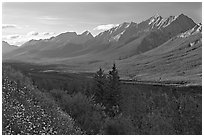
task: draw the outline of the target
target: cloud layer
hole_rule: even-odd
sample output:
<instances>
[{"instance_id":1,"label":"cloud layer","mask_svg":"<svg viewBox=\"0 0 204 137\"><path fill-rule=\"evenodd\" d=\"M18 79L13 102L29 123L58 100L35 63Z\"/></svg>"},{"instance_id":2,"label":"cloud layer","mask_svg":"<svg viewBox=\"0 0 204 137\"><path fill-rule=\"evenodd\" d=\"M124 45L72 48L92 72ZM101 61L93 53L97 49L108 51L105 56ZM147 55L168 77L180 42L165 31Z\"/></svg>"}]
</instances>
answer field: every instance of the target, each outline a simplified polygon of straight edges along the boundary
<instances>
[{"instance_id":1,"label":"cloud layer","mask_svg":"<svg viewBox=\"0 0 204 137\"><path fill-rule=\"evenodd\" d=\"M16 34L12 35L10 35L9 34L8 39L15 39L20 37L20 35Z\"/></svg>"},{"instance_id":2,"label":"cloud layer","mask_svg":"<svg viewBox=\"0 0 204 137\"><path fill-rule=\"evenodd\" d=\"M41 34L45 36L50 35L54 35L56 33L52 32L44 32Z\"/></svg>"},{"instance_id":3,"label":"cloud layer","mask_svg":"<svg viewBox=\"0 0 204 137\"><path fill-rule=\"evenodd\" d=\"M2 37L2 40L7 42L12 45L20 46L26 42L32 39L38 40L41 39L47 39L55 35L55 33L53 32L41 32L31 31L24 35L20 35L16 34L12 35L7 35Z\"/></svg>"},{"instance_id":4,"label":"cloud layer","mask_svg":"<svg viewBox=\"0 0 204 137\"><path fill-rule=\"evenodd\" d=\"M58 18L49 16L41 16L43 17L39 17L38 19L45 20L60 20L62 18Z\"/></svg>"},{"instance_id":5,"label":"cloud layer","mask_svg":"<svg viewBox=\"0 0 204 137\"><path fill-rule=\"evenodd\" d=\"M119 25L120 24L108 24L104 25L100 25L94 28L93 30L104 30L102 31L110 29Z\"/></svg>"},{"instance_id":6,"label":"cloud layer","mask_svg":"<svg viewBox=\"0 0 204 137\"><path fill-rule=\"evenodd\" d=\"M15 28L17 28L17 25L13 24L2 24L2 29Z\"/></svg>"},{"instance_id":7,"label":"cloud layer","mask_svg":"<svg viewBox=\"0 0 204 137\"><path fill-rule=\"evenodd\" d=\"M32 31L26 34L29 36L35 36L39 35L39 33L34 31Z\"/></svg>"}]
</instances>

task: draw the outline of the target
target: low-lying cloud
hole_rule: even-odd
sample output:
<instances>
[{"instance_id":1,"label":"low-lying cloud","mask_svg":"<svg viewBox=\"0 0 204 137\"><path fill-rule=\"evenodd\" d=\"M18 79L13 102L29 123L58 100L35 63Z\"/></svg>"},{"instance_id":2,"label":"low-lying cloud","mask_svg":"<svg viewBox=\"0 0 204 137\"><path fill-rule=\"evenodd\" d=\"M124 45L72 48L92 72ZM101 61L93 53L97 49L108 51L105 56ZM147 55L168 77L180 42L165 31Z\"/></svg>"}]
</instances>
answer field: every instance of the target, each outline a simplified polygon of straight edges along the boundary
<instances>
[{"instance_id":1,"label":"low-lying cloud","mask_svg":"<svg viewBox=\"0 0 204 137\"><path fill-rule=\"evenodd\" d=\"M16 34L14 35L9 35L8 38L11 39L15 39L20 37L20 35Z\"/></svg>"},{"instance_id":2,"label":"low-lying cloud","mask_svg":"<svg viewBox=\"0 0 204 137\"><path fill-rule=\"evenodd\" d=\"M47 36L50 35L54 35L56 33L52 32L44 32L41 34Z\"/></svg>"},{"instance_id":3,"label":"low-lying cloud","mask_svg":"<svg viewBox=\"0 0 204 137\"><path fill-rule=\"evenodd\" d=\"M60 20L62 18L58 18L49 16L41 16L43 17L39 17L38 19L45 20Z\"/></svg>"},{"instance_id":4,"label":"low-lying cloud","mask_svg":"<svg viewBox=\"0 0 204 137\"><path fill-rule=\"evenodd\" d=\"M33 39L36 40L43 39L47 39L55 35L55 33L53 32L41 32L31 31L24 35L17 35L19 34L9 35L3 36L2 39L3 40L7 42L12 45L20 46L26 42Z\"/></svg>"},{"instance_id":5,"label":"low-lying cloud","mask_svg":"<svg viewBox=\"0 0 204 137\"><path fill-rule=\"evenodd\" d=\"M104 30L102 31L110 29L119 25L120 24L108 24L104 25L100 25L94 28L93 30Z\"/></svg>"},{"instance_id":6,"label":"low-lying cloud","mask_svg":"<svg viewBox=\"0 0 204 137\"><path fill-rule=\"evenodd\" d=\"M36 36L40 33L34 31L32 31L26 34L29 36Z\"/></svg>"},{"instance_id":7,"label":"low-lying cloud","mask_svg":"<svg viewBox=\"0 0 204 137\"><path fill-rule=\"evenodd\" d=\"M2 29L15 28L17 28L17 25L13 24L2 24Z\"/></svg>"}]
</instances>

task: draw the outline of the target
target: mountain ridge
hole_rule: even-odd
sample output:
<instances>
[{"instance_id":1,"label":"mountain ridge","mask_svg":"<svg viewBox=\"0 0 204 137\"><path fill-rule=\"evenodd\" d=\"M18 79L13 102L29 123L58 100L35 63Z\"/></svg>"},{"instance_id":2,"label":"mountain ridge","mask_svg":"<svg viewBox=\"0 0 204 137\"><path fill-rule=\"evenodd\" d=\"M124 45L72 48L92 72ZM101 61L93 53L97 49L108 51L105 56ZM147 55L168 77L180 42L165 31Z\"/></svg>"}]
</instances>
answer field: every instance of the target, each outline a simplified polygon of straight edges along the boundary
<instances>
[{"instance_id":1,"label":"mountain ridge","mask_svg":"<svg viewBox=\"0 0 204 137\"><path fill-rule=\"evenodd\" d=\"M2 54L5 54L14 50L18 48L17 46L8 44L6 41L2 41Z\"/></svg>"},{"instance_id":2,"label":"mountain ridge","mask_svg":"<svg viewBox=\"0 0 204 137\"><path fill-rule=\"evenodd\" d=\"M35 63L48 64L61 64L70 65L79 64L83 65L90 62L93 62L93 64L101 64L106 66L107 62L112 62L116 60L121 61L147 52L159 47L163 44L169 40L174 39L178 36L192 29L197 25L192 19L182 14L175 16L171 16L164 18L159 15L153 16L139 23L131 22L126 22L122 23L117 26L105 31L100 33L94 37L89 31L85 31L80 34L76 34L76 32L66 32L58 35L49 39L43 40L33 40L33 45L20 47L16 50L9 54L3 56L3 59L8 60L12 60Z\"/></svg>"}]
</instances>

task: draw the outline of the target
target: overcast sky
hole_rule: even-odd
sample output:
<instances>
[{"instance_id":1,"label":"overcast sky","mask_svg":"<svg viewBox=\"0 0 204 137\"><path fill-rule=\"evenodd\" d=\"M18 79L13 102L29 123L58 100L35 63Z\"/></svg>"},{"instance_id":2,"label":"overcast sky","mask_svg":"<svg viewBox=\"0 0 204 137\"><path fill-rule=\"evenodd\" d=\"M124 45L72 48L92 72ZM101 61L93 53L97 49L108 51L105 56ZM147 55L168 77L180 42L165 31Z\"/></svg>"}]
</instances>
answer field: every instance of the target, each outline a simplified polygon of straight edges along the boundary
<instances>
[{"instance_id":1,"label":"overcast sky","mask_svg":"<svg viewBox=\"0 0 204 137\"><path fill-rule=\"evenodd\" d=\"M100 2L94 3L55 3L30 3L21 3L23 2L15 3L5 3L4 1L3 6L2 16L3 20L2 28L3 32L3 39L11 44L20 45L25 42L31 39L49 38L62 32L70 31L74 31L80 34L81 33L86 30L90 31L93 35L97 35L98 33L116 25L125 22L130 22L132 21L138 23L147 19L154 15L158 14L163 17L167 17L171 15L178 15L182 13L188 16L193 19L196 23L200 23L202 20L202 3L157 3L152 3L148 2L144 3L140 3L136 2L132 3L98 3Z\"/></svg>"}]
</instances>

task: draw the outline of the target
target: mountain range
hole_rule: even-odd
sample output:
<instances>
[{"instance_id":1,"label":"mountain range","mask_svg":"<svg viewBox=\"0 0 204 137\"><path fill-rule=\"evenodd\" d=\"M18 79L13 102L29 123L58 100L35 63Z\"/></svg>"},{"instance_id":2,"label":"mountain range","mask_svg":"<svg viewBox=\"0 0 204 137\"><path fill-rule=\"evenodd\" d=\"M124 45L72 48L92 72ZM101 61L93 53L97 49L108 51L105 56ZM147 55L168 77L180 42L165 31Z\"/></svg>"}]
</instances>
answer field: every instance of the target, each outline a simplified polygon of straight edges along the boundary
<instances>
[{"instance_id":1,"label":"mountain range","mask_svg":"<svg viewBox=\"0 0 204 137\"><path fill-rule=\"evenodd\" d=\"M130 79L153 80L169 81L177 79L180 80L188 79L192 83L199 83L202 72L201 68L202 62L202 54L201 50L202 46L202 24L197 24L190 18L183 14L176 16L171 16L167 18L164 18L158 15L153 16L139 23L131 22L125 22L117 26L98 34L97 36L93 37L91 33L87 31L81 34L78 34L74 32L69 32L63 33L55 37L49 39L31 40L19 47L10 46L3 41L3 61L16 61L46 64L63 64L71 67L76 71L94 71L100 66L108 70L113 62L117 62L122 77Z\"/></svg>"},{"instance_id":2,"label":"mountain range","mask_svg":"<svg viewBox=\"0 0 204 137\"><path fill-rule=\"evenodd\" d=\"M17 46L11 45L4 41L2 41L2 53L5 54L14 50L18 48Z\"/></svg>"}]
</instances>

